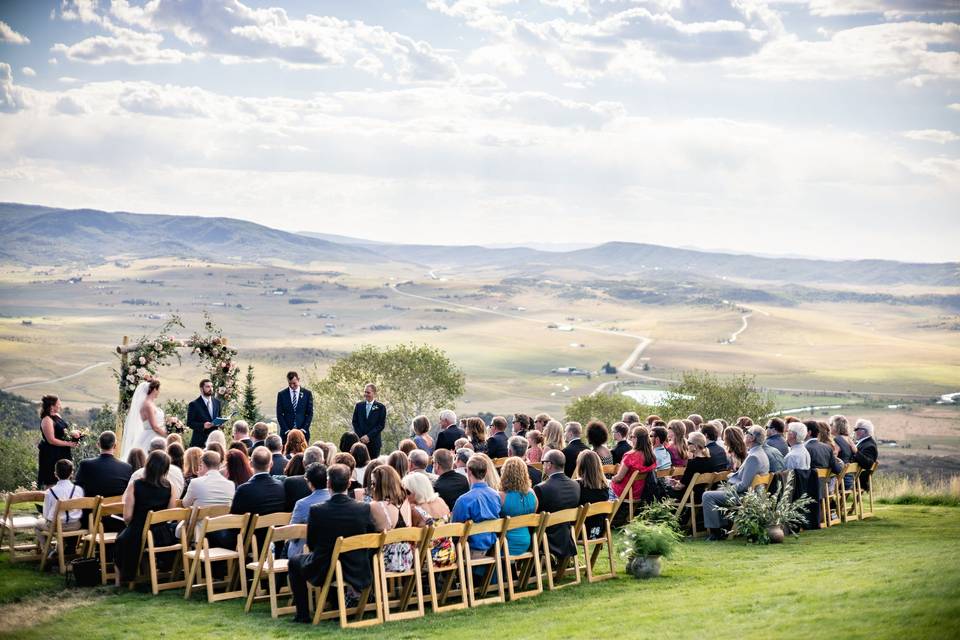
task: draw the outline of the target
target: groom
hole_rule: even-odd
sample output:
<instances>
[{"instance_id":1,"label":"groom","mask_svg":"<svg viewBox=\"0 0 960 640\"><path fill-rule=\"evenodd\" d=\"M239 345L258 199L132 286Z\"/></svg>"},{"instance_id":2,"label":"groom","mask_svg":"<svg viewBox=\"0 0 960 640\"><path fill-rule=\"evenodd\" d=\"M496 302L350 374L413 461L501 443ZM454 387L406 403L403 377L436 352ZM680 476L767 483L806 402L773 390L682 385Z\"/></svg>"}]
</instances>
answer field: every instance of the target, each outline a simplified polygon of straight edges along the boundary
<instances>
[{"instance_id":1,"label":"groom","mask_svg":"<svg viewBox=\"0 0 960 640\"><path fill-rule=\"evenodd\" d=\"M210 432L215 428L212 421L220 416L221 402L213 396L213 386L211 380L205 379L200 382L201 395L188 405L187 424L192 430L190 447L205 448L207 438Z\"/></svg>"}]
</instances>

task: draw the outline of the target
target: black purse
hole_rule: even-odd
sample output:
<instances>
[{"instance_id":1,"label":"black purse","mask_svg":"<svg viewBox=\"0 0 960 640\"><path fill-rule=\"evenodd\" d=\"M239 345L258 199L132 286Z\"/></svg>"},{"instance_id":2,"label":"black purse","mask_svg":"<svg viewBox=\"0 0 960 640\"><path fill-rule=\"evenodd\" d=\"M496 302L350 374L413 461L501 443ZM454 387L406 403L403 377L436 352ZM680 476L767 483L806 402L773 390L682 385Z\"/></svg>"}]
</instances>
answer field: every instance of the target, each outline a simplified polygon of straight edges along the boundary
<instances>
[{"instance_id":1,"label":"black purse","mask_svg":"<svg viewBox=\"0 0 960 640\"><path fill-rule=\"evenodd\" d=\"M76 558L70 561L70 570L66 575L68 583L72 574L76 587L93 587L101 585L101 567L99 559L95 558Z\"/></svg>"}]
</instances>

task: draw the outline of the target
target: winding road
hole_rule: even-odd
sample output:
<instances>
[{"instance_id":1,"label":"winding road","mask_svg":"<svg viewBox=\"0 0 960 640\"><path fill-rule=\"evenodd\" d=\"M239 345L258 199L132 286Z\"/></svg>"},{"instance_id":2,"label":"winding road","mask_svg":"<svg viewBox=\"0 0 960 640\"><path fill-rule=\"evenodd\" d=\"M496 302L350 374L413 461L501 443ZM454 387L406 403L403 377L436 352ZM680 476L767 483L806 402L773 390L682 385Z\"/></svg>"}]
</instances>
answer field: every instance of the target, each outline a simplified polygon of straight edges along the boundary
<instances>
[{"instance_id":1,"label":"winding road","mask_svg":"<svg viewBox=\"0 0 960 640\"><path fill-rule=\"evenodd\" d=\"M19 384L8 387L2 389L3 392L7 392L15 390L39 385L55 383L77 377L86 373L91 370L110 364L111 363L105 361L93 364L71 374L52 379Z\"/></svg>"}]
</instances>

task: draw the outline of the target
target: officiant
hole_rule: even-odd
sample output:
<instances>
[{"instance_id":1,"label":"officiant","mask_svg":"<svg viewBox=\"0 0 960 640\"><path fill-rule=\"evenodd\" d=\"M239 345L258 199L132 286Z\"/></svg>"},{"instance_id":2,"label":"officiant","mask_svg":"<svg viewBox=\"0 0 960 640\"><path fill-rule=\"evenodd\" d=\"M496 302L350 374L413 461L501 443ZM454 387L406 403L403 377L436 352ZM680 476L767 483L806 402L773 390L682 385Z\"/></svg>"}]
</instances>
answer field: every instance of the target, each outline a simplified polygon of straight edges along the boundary
<instances>
[{"instance_id":1,"label":"officiant","mask_svg":"<svg viewBox=\"0 0 960 640\"><path fill-rule=\"evenodd\" d=\"M220 417L221 403L213 394L213 385L211 379L203 379L199 384L201 395L188 405L187 424L192 430L190 446L204 449L209 434L215 427L212 420Z\"/></svg>"}]
</instances>

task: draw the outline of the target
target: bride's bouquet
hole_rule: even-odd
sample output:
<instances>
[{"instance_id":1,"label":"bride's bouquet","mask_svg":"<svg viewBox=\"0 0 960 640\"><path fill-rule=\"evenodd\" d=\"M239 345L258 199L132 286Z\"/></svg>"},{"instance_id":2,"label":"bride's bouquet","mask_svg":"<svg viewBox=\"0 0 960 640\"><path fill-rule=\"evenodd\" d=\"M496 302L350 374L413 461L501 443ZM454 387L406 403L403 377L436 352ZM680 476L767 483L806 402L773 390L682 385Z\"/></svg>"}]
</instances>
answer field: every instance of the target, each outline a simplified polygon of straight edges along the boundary
<instances>
[{"instance_id":1,"label":"bride's bouquet","mask_svg":"<svg viewBox=\"0 0 960 640\"><path fill-rule=\"evenodd\" d=\"M168 433L177 433L181 434L185 432L185 427L181 420L175 416L170 416L165 419L165 426Z\"/></svg>"}]
</instances>

